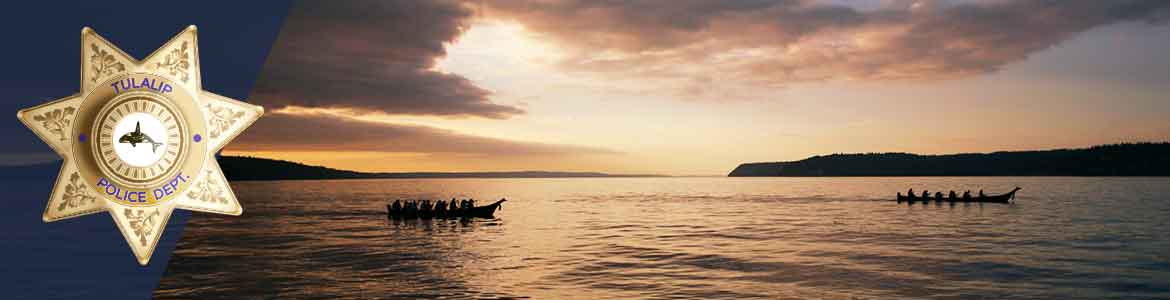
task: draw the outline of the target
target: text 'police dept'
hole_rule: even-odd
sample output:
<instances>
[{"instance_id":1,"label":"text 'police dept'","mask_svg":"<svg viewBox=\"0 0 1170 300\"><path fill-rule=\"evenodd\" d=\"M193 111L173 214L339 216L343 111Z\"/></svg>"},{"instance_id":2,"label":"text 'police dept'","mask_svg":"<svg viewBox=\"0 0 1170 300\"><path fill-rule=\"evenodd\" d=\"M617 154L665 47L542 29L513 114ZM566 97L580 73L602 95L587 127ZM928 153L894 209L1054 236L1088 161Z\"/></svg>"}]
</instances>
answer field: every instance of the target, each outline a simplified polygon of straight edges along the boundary
<instances>
[{"instance_id":1,"label":"text 'police dept'","mask_svg":"<svg viewBox=\"0 0 1170 300\"><path fill-rule=\"evenodd\" d=\"M147 195L145 191L134 191L126 190L110 182L105 177L100 177L96 185L108 195L114 196L116 199L126 201L132 203L147 203ZM172 194L178 190L179 185L187 183L189 178L181 172L169 181L169 182L158 188L154 189L152 193L153 201L158 202L163 198Z\"/></svg>"}]
</instances>

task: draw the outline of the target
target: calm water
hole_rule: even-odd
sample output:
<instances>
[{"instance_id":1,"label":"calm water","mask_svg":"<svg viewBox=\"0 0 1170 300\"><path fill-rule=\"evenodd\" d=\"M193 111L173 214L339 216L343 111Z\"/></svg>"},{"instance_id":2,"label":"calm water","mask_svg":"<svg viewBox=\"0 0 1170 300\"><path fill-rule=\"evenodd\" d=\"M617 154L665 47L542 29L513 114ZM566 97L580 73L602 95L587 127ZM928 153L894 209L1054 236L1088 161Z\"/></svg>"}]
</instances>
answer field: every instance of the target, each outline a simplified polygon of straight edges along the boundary
<instances>
[{"instance_id":1,"label":"calm water","mask_svg":"<svg viewBox=\"0 0 1170 300\"><path fill-rule=\"evenodd\" d=\"M1170 299L1170 178L617 178L609 179L465 179L238 182L232 183L246 210L242 218L195 214L190 220L155 296L162 298L397 299L425 298L534 299L907 299ZM387 198L469 197L481 200L508 198L497 220L412 222L390 222L383 215ZM1015 204L900 205L888 200L902 189L986 189L990 195L1017 186L1023 187Z\"/></svg>"}]
</instances>

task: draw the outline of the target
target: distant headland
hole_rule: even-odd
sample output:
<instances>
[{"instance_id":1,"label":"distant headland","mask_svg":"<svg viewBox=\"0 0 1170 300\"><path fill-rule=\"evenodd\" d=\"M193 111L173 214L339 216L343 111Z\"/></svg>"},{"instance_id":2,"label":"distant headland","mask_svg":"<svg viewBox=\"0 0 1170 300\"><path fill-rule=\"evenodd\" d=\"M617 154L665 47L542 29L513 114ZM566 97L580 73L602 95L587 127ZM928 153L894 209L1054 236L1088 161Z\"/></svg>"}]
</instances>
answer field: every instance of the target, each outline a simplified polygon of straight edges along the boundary
<instances>
[{"instance_id":1,"label":"distant headland","mask_svg":"<svg viewBox=\"0 0 1170 300\"><path fill-rule=\"evenodd\" d=\"M923 155L904 153L837 154L811 157L803 160L786 162L765 162L741 164L729 173L728 177L801 176L1170 176L1170 142L1154 143L1136 143L1101 145L1087 148L1032 151L1009 151L989 153L973 153L938 155Z\"/></svg>"},{"instance_id":2,"label":"distant headland","mask_svg":"<svg viewBox=\"0 0 1170 300\"><path fill-rule=\"evenodd\" d=\"M255 180L302 180L325 179L366 179L389 178L570 178L593 177L662 177L662 175L636 174L611 174L595 172L522 171L492 172L361 172L335 169L321 166L314 166L288 161L262 158L233 156L221 156L218 160L222 170L230 181Z\"/></svg>"}]
</instances>

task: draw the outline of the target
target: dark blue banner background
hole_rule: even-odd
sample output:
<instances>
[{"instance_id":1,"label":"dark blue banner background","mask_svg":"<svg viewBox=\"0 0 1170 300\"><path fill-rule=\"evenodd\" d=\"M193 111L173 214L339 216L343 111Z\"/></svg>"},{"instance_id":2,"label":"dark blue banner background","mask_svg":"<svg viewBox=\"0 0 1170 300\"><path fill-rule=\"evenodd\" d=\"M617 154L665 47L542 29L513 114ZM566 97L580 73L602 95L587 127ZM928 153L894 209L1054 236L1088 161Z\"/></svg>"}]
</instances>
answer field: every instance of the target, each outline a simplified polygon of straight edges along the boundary
<instances>
[{"instance_id":1,"label":"dark blue banner background","mask_svg":"<svg viewBox=\"0 0 1170 300\"><path fill-rule=\"evenodd\" d=\"M75 3L51 3L47 1L24 1L4 4L0 11L0 107L6 117L0 118L0 154L9 166L0 166L0 256L0 299L148 299L164 271L176 242L191 212L176 209L148 267L140 267L107 212L45 224L40 219L61 162L45 162L37 157L53 157L52 151L15 118L15 111L79 92L80 30L87 25L135 58L142 59L188 25L195 24L199 29L199 51L204 89L236 99L246 99L279 30L290 4L286 1L190 1L166 3L122 1L91 1ZM35 164L15 167L23 159Z\"/></svg>"}]
</instances>

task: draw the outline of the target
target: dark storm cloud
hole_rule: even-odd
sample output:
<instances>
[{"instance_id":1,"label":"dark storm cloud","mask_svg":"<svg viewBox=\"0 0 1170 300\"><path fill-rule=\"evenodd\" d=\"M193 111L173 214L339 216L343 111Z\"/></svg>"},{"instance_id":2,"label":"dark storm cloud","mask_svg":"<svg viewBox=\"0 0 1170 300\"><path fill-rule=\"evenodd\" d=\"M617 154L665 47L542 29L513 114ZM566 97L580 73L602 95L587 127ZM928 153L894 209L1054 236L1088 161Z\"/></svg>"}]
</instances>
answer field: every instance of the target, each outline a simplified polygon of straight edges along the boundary
<instances>
[{"instance_id":1,"label":"dark storm cloud","mask_svg":"<svg viewBox=\"0 0 1170 300\"><path fill-rule=\"evenodd\" d=\"M467 135L451 131L422 126L402 125L365 121L319 113L299 114L273 113L262 118L232 143L231 149L243 151L357 151L480 154L497 156L520 155L567 155L590 154L616 154L616 152L600 148L515 141Z\"/></svg>"},{"instance_id":2,"label":"dark storm cloud","mask_svg":"<svg viewBox=\"0 0 1170 300\"><path fill-rule=\"evenodd\" d=\"M670 78L707 78L773 84L831 79L940 79L987 73L1053 46L1091 28L1126 21L1165 21L1170 14L1170 1L1158 0L1006 0L975 2L891 1L884 7L864 10L822 1L774 0L732 1L679 0L665 1L626 1L546 0L538 1L483 1L489 15L516 20L530 30L575 50L561 65L570 70Z\"/></svg>"},{"instance_id":3,"label":"dark storm cloud","mask_svg":"<svg viewBox=\"0 0 1170 300\"><path fill-rule=\"evenodd\" d=\"M345 108L408 115L475 116L490 118L504 118L524 112L519 108L492 103L488 98L491 93L460 76L431 70L436 60L446 54L444 44L453 41L464 31L473 12L465 4L449 1L304 1L295 6L288 17L258 81L251 100L271 108L292 106Z\"/></svg>"},{"instance_id":4,"label":"dark storm cloud","mask_svg":"<svg viewBox=\"0 0 1170 300\"><path fill-rule=\"evenodd\" d=\"M294 106L346 108L405 115L474 116L503 119L524 112L521 108L490 102L488 92L462 76L433 70L435 60L446 55L445 44L456 41L479 11L485 17L512 19L570 52L558 64L565 70L647 79L682 80L680 90L701 90L689 86L714 81L744 84L783 85L788 83L837 79L864 80L904 79L915 80L947 79L988 73L1058 44L1094 27L1126 21L1161 21L1170 16L1170 1L1154 0L1001 0L976 2L892 0L878 8L860 9L827 1L791 0L708 1L704 0L629 1L554 0L474 1L318 1L299 3L290 14L254 92L253 100L272 108Z\"/></svg>"}]
</instances>

